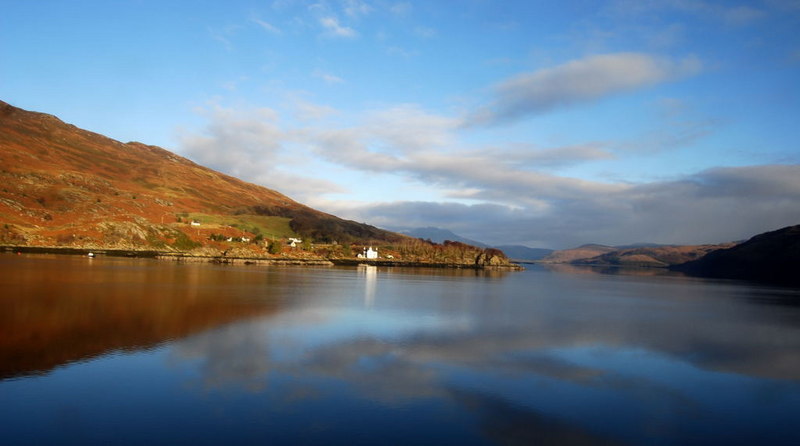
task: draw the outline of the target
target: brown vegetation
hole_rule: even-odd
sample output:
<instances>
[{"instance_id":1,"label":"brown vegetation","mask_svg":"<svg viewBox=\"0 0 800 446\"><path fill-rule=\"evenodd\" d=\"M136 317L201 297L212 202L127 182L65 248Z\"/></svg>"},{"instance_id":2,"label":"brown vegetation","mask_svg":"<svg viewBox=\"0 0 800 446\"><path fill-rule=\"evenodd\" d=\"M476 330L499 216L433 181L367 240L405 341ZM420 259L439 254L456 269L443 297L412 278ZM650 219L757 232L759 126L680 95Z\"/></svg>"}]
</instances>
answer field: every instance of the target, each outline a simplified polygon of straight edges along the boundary
<instances>
[{"instance_id":1,"label":"brown vegetation","mask_svg":"<svg viewBox=\"0 0 800 446\"><path fill-rule=\"evenodd\" d=\"M592 258L606 253L616 251L617 248L601 245L583 245L574 249L558 250L553 252L545 257L540 261L543 263L567 263L579 260Z\"/></svg>"},{"instance_id":2,"label":"brown vegetation","mask_svg":"<svg viewBox=\"0 0 800 446\"><path fill-rule=\"evenodd\" d=\"M374 240L397 242L404 236L323 213L296 202L278 192L228 176L196 164L161 148L134 142L124 143L69 125L50 115L25 111L0 101L0 223L7 225L0 233L0 243L46 246L112 247L138 249L151 248L185 250L206 242L209 234L191 227L189 221L182 221L180 214L238 215L243 214L289 217L291 229L299 236L316 240L344 242Z\"/></svg>"},{"instance_id":3,"label":"brown vegetation","mask_svg":"<svg viewBox=\"0 0 800 446\"><path fill-rule=\"evenodd\" d=\"M666 267L683 263L700 258L713 251L730 247L736 245L733 243L724 243L726 244L706 245L666 246L631 248L617 250L588 259L583 259L576 262L590 265L607 266L650 267Z\"/></svg>"}]
</instances>

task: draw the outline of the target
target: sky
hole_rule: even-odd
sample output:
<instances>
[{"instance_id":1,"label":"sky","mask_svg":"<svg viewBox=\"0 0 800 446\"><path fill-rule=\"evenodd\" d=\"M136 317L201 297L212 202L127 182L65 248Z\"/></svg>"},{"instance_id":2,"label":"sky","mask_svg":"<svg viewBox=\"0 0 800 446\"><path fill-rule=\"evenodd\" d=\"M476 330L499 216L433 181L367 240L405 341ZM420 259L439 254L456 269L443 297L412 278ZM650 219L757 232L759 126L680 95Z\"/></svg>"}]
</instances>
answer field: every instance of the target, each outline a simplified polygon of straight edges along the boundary
<instances>
[{"instance_id":1,"label":"sky","mask_svg":"<svg viewBox=\"0 0 800 446\"><path fill-rule=\"evenodd\" d=\"M274 189L312 207L346 218L390 229L436 226L482 242L559 249L592 242L613 245L636 243L697 244L746 239L758 233L800 223L800 0L723 1L711 0L505 0L263 0L259 1L41 0L0 0L0 99L23 109L50 113L71 124L120 140L158 145L214 169Z\"/></svg>"}]
</instances>

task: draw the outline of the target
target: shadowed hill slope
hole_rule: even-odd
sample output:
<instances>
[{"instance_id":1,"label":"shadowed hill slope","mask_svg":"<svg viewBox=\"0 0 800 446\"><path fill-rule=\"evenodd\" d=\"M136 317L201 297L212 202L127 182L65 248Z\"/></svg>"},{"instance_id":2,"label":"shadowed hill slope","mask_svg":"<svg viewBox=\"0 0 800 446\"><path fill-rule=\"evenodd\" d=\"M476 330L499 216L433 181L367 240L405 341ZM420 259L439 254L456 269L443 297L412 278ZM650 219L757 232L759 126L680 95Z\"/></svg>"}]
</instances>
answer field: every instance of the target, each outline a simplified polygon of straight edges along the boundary
<instances>
[{"instance_id":1,"label":"shadowed hill slope","mask_svg":"<svg viewBox=\"0 0 800 446\"><path fill-rule=\"evenodd\" d=\"M754 236L745 242L730 248L714 251L697 260L678 265L672 268L689 274L708 277L744 279L796 285L800 284L800 274L797 269L800 264L800 225L796 225Z\"/></svg>"}]
</instances>

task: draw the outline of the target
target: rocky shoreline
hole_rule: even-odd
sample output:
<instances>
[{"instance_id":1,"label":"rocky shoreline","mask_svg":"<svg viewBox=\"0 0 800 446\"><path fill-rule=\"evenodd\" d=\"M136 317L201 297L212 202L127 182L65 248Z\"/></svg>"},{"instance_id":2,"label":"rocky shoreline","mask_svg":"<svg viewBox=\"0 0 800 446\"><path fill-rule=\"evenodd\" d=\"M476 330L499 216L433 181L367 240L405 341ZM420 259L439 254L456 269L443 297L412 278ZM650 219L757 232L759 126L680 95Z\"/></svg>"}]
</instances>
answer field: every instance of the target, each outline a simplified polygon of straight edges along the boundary
<instances>
[{"instance_id":1,"label":"rocky shoreline","mask_svg":"<svg viewBox=\"0 0 800 446\"><path fill-rule=\"evenodd\" d=\"M513 263L505 265L473 263L452 263L380 259L322 258L309 258L275 257L277 258L201 255L194 255L185 253L148 250L102 249L62 247L4 245L0 247L0 252L12 253L74 255L89 256L100 256L138 258L149 258L168 261L191 263L212 263L238 265L295 266L354 266L365 265L391 267L437 268L486 270L499 270L518 271L525 270L523 266Z\"/></svg>"},{"instance_id":2,"label":"rocky shoreline","mask_svg":"<svg viewBox=\"0 0 800 446\"><path fill-rule=\"evenodd\" d=\"M501 265L485 265L477 263L453 263L431 262L395 260L375 259L332 259L330 260L334 265L341 266L353 266L364 265L394 267L415 267L438 268L492 270L505 270L520 271L526 269L522 266L517 264Z\"/></svg>"}]
</instances>

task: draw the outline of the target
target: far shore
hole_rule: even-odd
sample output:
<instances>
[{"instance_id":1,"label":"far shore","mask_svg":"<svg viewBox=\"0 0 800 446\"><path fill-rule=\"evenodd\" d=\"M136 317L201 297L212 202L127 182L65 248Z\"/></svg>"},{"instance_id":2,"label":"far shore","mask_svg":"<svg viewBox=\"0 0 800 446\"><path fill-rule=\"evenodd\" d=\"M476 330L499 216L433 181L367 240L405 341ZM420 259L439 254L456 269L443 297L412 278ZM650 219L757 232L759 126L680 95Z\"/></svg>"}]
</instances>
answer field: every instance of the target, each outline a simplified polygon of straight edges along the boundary
<instances>
[{"instance_id":1,"label":"far shore","mask_svg":"<svg viewBox=\"0 0 800 446\"><path fill-rule=\"evenodd\" d=\"M355 266L364 265L394 267L412 267L490 270L524 270L523 266L517 264L494 266L462 263L450 263L387 259L332 258L270 257L203 256L194 255L180 252L148 250L114 249L102 248L98 249L66 247L26 246L0 245L0 252L11 253L73 255L86 256L101 256L135 258L147 258L179 262L196 263L213 263L239 265L269 265L278 266L282 265L311 266Z\"/></svg>"}]
</instances>

